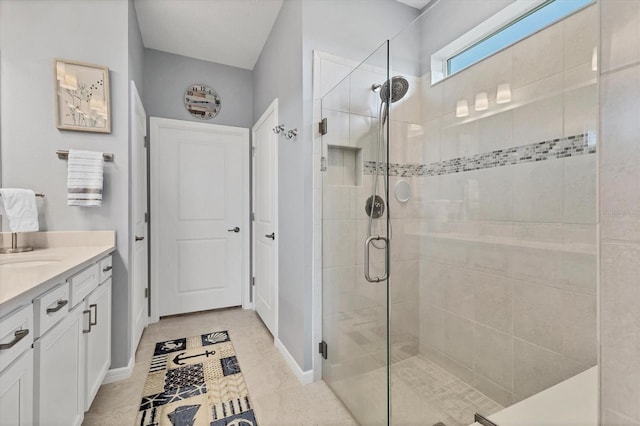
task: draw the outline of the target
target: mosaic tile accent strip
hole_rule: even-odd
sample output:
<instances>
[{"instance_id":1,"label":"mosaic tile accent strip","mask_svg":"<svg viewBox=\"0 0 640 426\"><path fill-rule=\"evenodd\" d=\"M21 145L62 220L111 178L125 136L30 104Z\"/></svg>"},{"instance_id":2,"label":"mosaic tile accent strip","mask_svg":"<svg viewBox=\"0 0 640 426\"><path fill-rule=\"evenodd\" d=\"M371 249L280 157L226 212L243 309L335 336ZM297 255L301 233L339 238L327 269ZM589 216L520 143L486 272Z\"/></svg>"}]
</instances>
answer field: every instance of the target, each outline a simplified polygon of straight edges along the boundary
<instances>
[{"instance_id":1,"label":"mosaic tile accent strip","mask_svg":"<svg viewBox=\"0 0 640 426\"><path fill-rule=\"evenodd\" d=\"M585 133L577 135L493 151L485 153L427 164L409 164L389 163L389 175L405 177L422 176L435 176L525 163L549 160L596 153L596 142L594 134ZM371 175L375 172L376 163L372 161L364 161L364 174ZM379 173L384 173L384 164L379 164Z\"/></svg>"}]
</instances>

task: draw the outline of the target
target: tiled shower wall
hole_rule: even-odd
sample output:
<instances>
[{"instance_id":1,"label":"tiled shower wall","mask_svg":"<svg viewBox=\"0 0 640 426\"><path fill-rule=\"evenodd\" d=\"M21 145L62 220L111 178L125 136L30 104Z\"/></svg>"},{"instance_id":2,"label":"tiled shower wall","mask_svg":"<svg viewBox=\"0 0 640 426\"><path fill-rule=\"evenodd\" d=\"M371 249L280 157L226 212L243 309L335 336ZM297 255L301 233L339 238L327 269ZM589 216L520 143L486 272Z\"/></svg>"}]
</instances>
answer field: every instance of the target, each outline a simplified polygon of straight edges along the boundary
<instances>
[{"instance_id":1,"label":"tiled shower wall","mask_svg":"<svg viewBox=\"0 0 640 426\"><path fill-rule=\"evenodd\" d=\"M390 162L414 170L440 170L444 174L400 171L390 178L391 193L397 181L406 180L411 184L411 199L401 204L391 195L392 238L391 315L392 362L421 352L503 405L509 405L596 364L596 209L597 89L592 52L597 43L597 8L592 6L442 82L431 87L429 73L419 78L394 70L410 79L410 94L392 107L391 122ZM365 162L375 160L371 148L376 137L378 99L369 86L386 78L382 69L370 64L356 68L349 62L325 54L318 62L319 85L314 92L321 94L348 75L322 102L322 114L330 123L321 144L335 149L315 152L317 169L324 156L322 215L325 336L336 342L322 375L339 380L375 371L385 365L385 285L368 283L363 278L363 244L368 227L363 205L370 192L371 176ZM512 101L498 106L495 102L497 84L510 83ZM476 92L488 91L489 110L477 112L472 108ZM468 99L470 115L456 119L455 108L459 99ZM372 254L372 274L383 268L381 253ZM508 160L489 165L485 159L506 156ZM531 153L510 147L532 146ZM336 329L340 335L326 335Z\"/></svg>"},{"instance_id":2,"label":"tiled shower wall","mask_svg":"<svg viewBox=\"0 0 640 426\"><path fill-rule=\"evenodd\" d=\"M598 7L591 6L444 81L431 86L428 73L423 79L423 116L424 136L421 155L426 170L434 170L441 175L417 177L416 198L420 205L420 226L415 228L421 236L419 291L420 351L501 404L511 405L596 364L596 179L597 89L592 50L597 45ZM506 82L511 86L511 102L496 105L496 87ZM474 111L475 93L486 91L489 96L489 110ZM466 98L470 113L465 117L455 117L456 102ZM399 163L415 163L415 152L397 158ZM530 144L531 150L509 149Z\"/></svg>"},{"instance_id":3,"label":"tiled shower wall","mask_svg":"<svg viewBox=\"0 0 640 426\"><path fill-rule=\"evenodd\" d=\"M323 281L325 295L324 304L333 303L337 311L331 312L331 320L336 322L332 329L343 330L344 336L333 336L341 344L331 361L342 368L339 374L350 376L386 366L386 283L369 283L364 278L364 253L363 244L368 234L368 217L365 212L365 202L371 193L372 175L362 173L362 163L374 160L380 100L378 93L371 91L372 84L381 84L386 78L386 71L378 65L365 64L360 66L322 100L322 116L328 119L329 131L323 138L323 145L329 147L324 154L327 169L323 177ZM418 301L419 245L417 235L404 232L405 227L413 227L420 221L418 208L409 212L399 207L392 221L394 237L391 253L391 268L396 273L390 296L392 319L390 332L396 361L417 354L418 330ZM398 103L390 127L399 132L405 132L413 126L418 128L421 115L419 85L419 78L408 77L411 81L411 90L403 101ZM354 68L346 61L325 55L320 62L320 82L333 82ZM372 249L371 260L371 275L381 275L384 268L383 251ZM383 220L374 220L374 233L385 233ZM370 324L368 328L348 327L345 323L358 321ZM383 179L379 177L378 195L384 190Z\"/></svg>"},{"instance_id":4,"label":"tiled shower wall","mask_svg":"<svg viewBox=\"0 0 640 426\"><path fill-rule=\"evenodd\" d=\"M640 1L602 0L601 5L601 78L600 91L602 148L600 152L600 286L600 382L601 424L606 426L623 425L640 425L640 50Z\"/></svg>"}]
</instances>

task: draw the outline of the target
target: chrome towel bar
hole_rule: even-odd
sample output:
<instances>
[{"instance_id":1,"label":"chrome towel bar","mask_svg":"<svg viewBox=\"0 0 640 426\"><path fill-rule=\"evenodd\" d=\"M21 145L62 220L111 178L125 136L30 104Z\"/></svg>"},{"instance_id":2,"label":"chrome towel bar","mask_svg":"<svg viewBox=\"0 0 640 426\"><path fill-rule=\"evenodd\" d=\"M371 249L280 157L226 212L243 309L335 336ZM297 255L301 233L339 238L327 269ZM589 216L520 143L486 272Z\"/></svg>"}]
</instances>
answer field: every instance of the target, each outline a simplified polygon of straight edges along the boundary
<instances>
[{"instance_id":1,"label":"chrome towel bar","mask_svg":"<svg viewBox=\"0 0 640 426\"><path fill-rule=\"evenodd\" d=\"M57 150L56 153L59 159L68 159L69 151L67 150ZM114 158L114 154L112 153L103 153L103 157L105 162L113 162Z\"/></svg>"}]
</instances>

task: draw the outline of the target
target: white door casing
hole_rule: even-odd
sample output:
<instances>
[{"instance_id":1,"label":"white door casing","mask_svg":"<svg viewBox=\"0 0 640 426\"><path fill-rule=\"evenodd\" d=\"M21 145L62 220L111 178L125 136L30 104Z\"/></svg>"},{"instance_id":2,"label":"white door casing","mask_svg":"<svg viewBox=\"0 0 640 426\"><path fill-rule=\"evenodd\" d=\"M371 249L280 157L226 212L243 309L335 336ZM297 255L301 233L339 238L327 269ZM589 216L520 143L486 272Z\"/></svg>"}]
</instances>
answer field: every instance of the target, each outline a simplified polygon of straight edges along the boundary
<instances>
[{"instance_id":1,"label":"white door casing","mask_svg":"<svg viewBox=\"0 0 640 426\"><path fill-rule=\"evenodd\" d=\"M136 350L144 329L148 323L148 304L145 296L148 285L148 258L147 222L145 217L147 210L147 159L145 143L145 138L147 134L146 123L146 114L134 82L132 79L130 92L131 136L132 146L131 150L132 202L132 223L130 241L130 252L132 256L132 283L130 296L132 325L131 338L131 357L135 356Z\"/></svg>"},{"instance_id":2,"label":"white door casing","mask_svg":"<svg viewBox=\"0 0 640 426\"><path fill-rule=\"evenodd\" d=\"M253 154L253 187L254 209L255 217L253 225L253 248L254 252L253 265L255 284L253 288L254 302L255 309L274 337L278 337L278 136L273 130L278 124L278 100L276 98L252 128ZM268 235L275 235L269 239Z\"/></svg>"},{"instance_id":3,"label":"white door casing","mask_svg":"<svg viewBox=\"0 0 640 426\"><path fill-rule=\"evenodd\" d=\"M240 305L248 301L249 213L249 142L249 129L151 117L151 246L152 269L151 285L152 301L151 320L156 321L161 316ZM232 232L237 227L240 232Z\"/></svg>"}]
</instances>

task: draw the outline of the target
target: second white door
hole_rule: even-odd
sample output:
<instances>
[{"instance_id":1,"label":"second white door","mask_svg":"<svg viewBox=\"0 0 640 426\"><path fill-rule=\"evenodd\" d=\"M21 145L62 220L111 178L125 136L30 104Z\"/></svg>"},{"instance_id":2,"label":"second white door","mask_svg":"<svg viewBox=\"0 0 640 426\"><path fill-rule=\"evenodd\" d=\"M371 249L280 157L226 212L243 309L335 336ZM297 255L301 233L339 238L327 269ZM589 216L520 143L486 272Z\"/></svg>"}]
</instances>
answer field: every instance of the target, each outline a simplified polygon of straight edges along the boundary
<instances>
[{"instance_id":1,"label":"second white door","mask_svg":"<svg viewBox=\"0 0 640 426\"><path fill-rule=\"evenodd\" d=\"M246 200L248 192L248 129L164 119L151 118L151 171L152 285L157 288L157 314L161 316L242 305L242 281L244 262L248 254L248 209Z\"/></svg>"},{"instance_id":2,"label":"second white door","mask_svg":"<svg viewBox=\"0 0 640 426\"><path fill-rule=\"evenodd\" d=\"M133 328L132 333L131 351L134 356L143 332L148 322L148 305L147 301L148 277L148 261L147 220L147 160L145 143L146 131L146 114L134 82L131 81L131 130L131 145L132 214L133 224L130 237L132 260L131 266L133 279L131 291Z\"/></svg>"},{"instance_id":3,"label":"second white door","mask_svg":"<svg viewBox=\"0 0 640 426\"><path fill-rule=\"evenodd\" d=\"M273 130L278 124L278 103L276 98L253 127L254 161L254 207L255 211L254 232L254 266L255 282L254 291L255 309L273 336L277 338L278 292L278 184L278 136Z\"/></svg>"}]
</instances>

